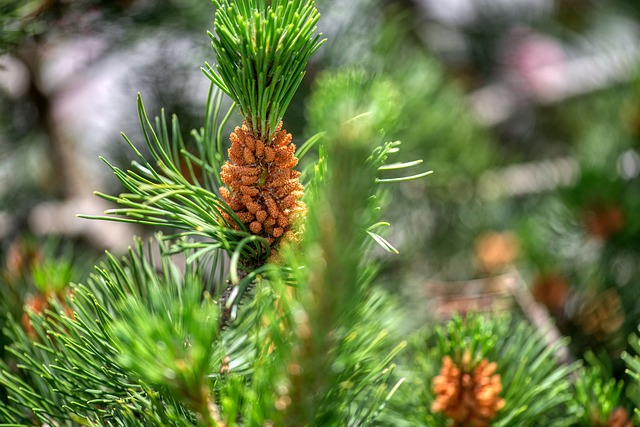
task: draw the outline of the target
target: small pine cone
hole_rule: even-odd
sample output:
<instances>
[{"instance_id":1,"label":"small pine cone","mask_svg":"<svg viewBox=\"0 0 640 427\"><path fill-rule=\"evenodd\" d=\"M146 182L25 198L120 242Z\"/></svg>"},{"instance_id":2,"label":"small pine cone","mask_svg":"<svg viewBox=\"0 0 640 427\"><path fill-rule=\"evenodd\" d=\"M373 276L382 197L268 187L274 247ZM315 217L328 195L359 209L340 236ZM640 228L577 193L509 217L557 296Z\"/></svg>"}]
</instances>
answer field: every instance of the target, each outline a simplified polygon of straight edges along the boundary
<instances>
[{"instance_id":1,"label":"small pine cone","mask_svg":"<svg viewBox=\"0 0 640 427\"><path fill-rule=\"evenodd\" d=\"M546 306L549 309L556 312L564 306L568 298L570 287L569 283L565 276L559 273L548 273L550 274L540 275L533 280L532 291L535 300Z\"/></svg>"},{"instance_id":2,"label":"small pine cone","mask_svg":"<svg viewBox=\"0 0 640 427\"><path fill-rule=\"evenodd\" d=\"M47 310L52 309L49 300L55 298L61 304L64 309L64 313L67 317L72 318L74 317L73 310L67 305L66 298L72 297L73 293L69 287L65 290L58 293L48 292L32 295L26 299L21 321L23 327L29 338L33 340L37 339L37 335L35 330L27 313L29 311L40 314L44 314ZM54 320L47 315L47 319L50 323Z\"/></svg>"},{"instance_id":3,"label":"small pine cone","mask_svg":"<svg viewBox=\"0 0 640 427\"><path fill-rule=\"evenodd\" d=\"M221 364L219 371L219 372L221 375L228 374L230 371L230 358L227 356L225 356L222 361Z\"/></svg>"},{"instance_id":4,"label":"small pine cone","mask_svg":"<svg viewBox=\"0 0 640 427\"><path fill-rule=\"evenodd\" d=\"M258 234L262 229L262 224L258 221L252 221L250 225L250 230L253 232L251 233Z\"/></svg>"},{"instance_id":5,"label":"small pine cone","mask_svg":"<svg viewBox=\"0 0 640 427\"><path fill-rule=\"evenodd\" d=\"M289 180L289 174L290 170L281 170L276 173L272 173L268 178L264 184L271 188L275 188L280 187L286 184Z\"/></svg>"},{"instance_id":6,"label":"small pine cone","mask_svg":"<svg viewBox=\"0 0 640 427\"><path fill-rule=\"evenodd\" d=\"M486 274L493 275L498 274L511 264L517 259L519 252L519 244L516 236L511 232L489 232L485 233L478 238L475 243L475 263L479 271Z\"/></svg>"},{"instance_id":7,"label":"small pine cone","mask_svg":"<svg viewBox=\"0 0 640 427\"><path fill-rule=\"evenodd\" d=\"M292 139L292 135L286 132L287 131L278 130L275 135L273 139L273 146L276 147L280 147L288 145L290 143Z\"/></svg>"},{"instance_id":8,"label":"small pine cone","mask_svg":"<svg viewBox=\"0 0 640 427\"><path fill-rule=\"evenodd\" d=\"M289 151L282 148L281 148L276 151L275 160L275 162L280 166L292 160L294 154Z\"/></svg>"},{"instance_id":9,"label":"small pine cone","mask_svg":"<svg viewBox=\"0 0 640 427\"><path fill-rule=\"evenodd\" d=\"M242 209L244 205L240 199L240 198L236 196L237 197L232 197L232 199L228 202L231 209L237 212L238 211Z\"/></svg>"},{"instance_id":10,"label":"small pine cone","mask_svg":"<svg viewBox=\"0 0 640 427\"><path fill-rule=\"evenodd\" d=\"M264 161L268 163L270 163L274 161L276 152L275 151L272 147L268 146L265 147L265 152Z\"/></svg>"},{"instance_id":11,"label":"small pine cone","mask_svg":"<svg viewBox=\"0 0 640 427\"><path fill-rule=\"evenodd\" d=\"M581 327L585 334L592 336L601 341L617 333L625 322L625 315L620 296L614 288L610 288L600 293L588 295L580 308L576 317L576 321Z\"/></svg>"},{"instance_id":12,"label":"small pine cone","mask_svg":"<svg viewBox=\"0 0 640 427\"><path fill-rule=\"evenodd\" d=\"M291 169L299 162L295 155L295 146L291 143L292 137L282 127L280 122L270 142L254 139L252 131L245 122L241 127L236 127L230 138L229 160L222 166L221 177L226 187L220 189L221 197L236 214L239 219L252 233L264 237L270 244L285 235L292 222L290 215L300 216L302 210L296 209L304 189L298 180L301 172ZM238 224L228 221L232 227L241 228ZM221 217L228 220L230 216L220 212Z\"/></svg>"},{"instance_id":13,"label":"small pine cone","mask_svg":"<svg viewBox=\"0 0 640 427\"><path fill-rule=\"evenodd\" d=\"M26 243L21 238L12 243L8 249L6 256L5 271L11 279L22 276L31 271L32 267L38 264L42 258L42 252L36 247ZM14 284L12 279L9 284Z\"/></svg>"},{"instance_id":14,"label":"small pine cone","mask_svg":"<svg viewBox=\"0 0 640 427\"><path fill-rule=\"evenodd\" d=\"M246 176L241 176L240 179L241 183L245 185L250 185L254 184L258 182L258 178L257 176L253 176L245 175Z\"/></svg>"},{"instance_id":15,"label":"small pine cone","mask_svg":"<svg viewBox=\"0 0 640 427\"><path fill-rule=\"evenodd\" d=\"M232 133L230 135L230 140L232 144L231 146L232 148L237 147L241 147L244 142L245 137L244 133L240 127L236 127Z\"/></svg>"},{"instance_id":16,"label":"small pine cone","mask_svg":"<svg viewBox=\"0 0 640 427\"><path fill-rule=\"evenodd\" d=\"M263 141L258 140L255 144L255 153L257 157L261 158L264 156L264 152L265 146Z\"/></svg>"},{"instance_id":17,"label":"small pine cone","mask_svg":"<svg viewBox=\"0 0 640 427\"><path fill-rule=\"evenodd\" d=\"M248 195L252 197L256 197L261 192L258 188L251 186L242 185L240 188L241 193L245 195Z\"/></svg>"},{"instance_id":18,"label":"small pine cone","mask_svg":"<svg viewBox=\"0 0 640 427\"><path fill-rule=\"evenodd\" d=\"M243 158L246 163L252 164L256 162L256 160L254 154L250 148L248 147L246 147L243 152Z\"/></svg>"},{"instance_id":19,"label":"small pine cone","mask_svg":"<svg viewBox=\"0 0 640 427\"><path fill-rule=\"evenodd\" d=\"M231 194L228 188L224 187L220 187L219 190L221 197L228 203L231 198Z\"/></svg>"},{"instance_id":20,"label":"small pine cone","mask_svg":"<svg viewBox=\"0 0 640 427\"><path fill-rule=\"evenodd\" d=\"M625 217L623 209L619 206L615 205L606 205L604 206L591 206L583 213L584 223L589 234L594 237L602 239L606 239L611 235L621 230L625 224Z\"/></svg>"},{"instance_id":21,"label":"small pine cone","mask_svg":"<svg viewBox=\"0 0 640 427\"><path fill-rule=\"evenodd\" d=\"M285 228L289 225L289 221L286 215L282 214L283 215L279 215L277 219L277 224L284 229Z\"/></svg>"},{"instance_id":22,"label":"small pine cone","mask_svg":"<svg viewBox=\"0 0 640 427\"><path fill-rule=\"evenodd\" d=\"M233 223L231 216L224 212L221 212L220 214L223 220L229 225Z\"/></svg>"},{"instance_id":23,"label":"small pine cone","mask_svg":"<svg viewBox=\"0 0 640 427\"><path fill-rule=\"evenodd\" d=\"M228 151L228 155L230 159L236 163L238 163L242 162L243 158L243 152L239 146L235 145L232 144L231 148Z\"/></svg>"},{"instance_id":24,"label":"small pine cone","mask_svg":"<svg viewBox=\"0 0 640 427\"><path fill-rule=\"evenodd\" d=\"M288 209L294 206L297 200L297 198L295 194L291 194L283 199L282 202L282 206L286 209Z\"/></svg>"},{"instance_id":25,"label":"small pine cone","mask_svg":"<svg viewBox=\"0 0 640 427\"><path fill-rule=\"evenodd\" d=\"M251 150L253 151L256 150L256 144L258 143L262 143L261 141L257 141L257 142L249 135L245 135L244 142L247 147Z\"/></svg>"},{"instance_id":26,"label":"small pine cone","mask_svg":"<svg viewBox=\"0 0 640 427\"><path fill-rule=\"evenodd\" d=\"M247 223L251 222L255 217L254 215L249 212L245 212L241 211L242 212L236 212L236 214L241 221L246 224Z\"/></svg>"},{"instance_id":27,"label":"small pine cone","mask_svg":"<svg viewBox=\"0 0 640 427\"><path fill-rule=\"evenodd\" d=\"M628 413L625 409L621 407L617 407L610 415L606 425L606 427L633 427L633 424L629 417Z\"/></svg>"},{"instance_id":28,"label":"small pine cone","mask_svg":"<svg viewBox=\"0 0 640 427\"><path fill-rule=\"evenodd\" d=\"M280 213L278 207L276 203L271 197L267 196L264 199L266 207L268 212L271 217L276 218L278 217Z\"/></svg>"},{"instance_id":29,"label":"small pine cone","mask_svg":"<svg viewBox=\"0 0 640 427\"><path fill-rule=\"evenodd\" d=\"M255 202L249 202L251 203L247 203L246 206L248 211L253 214L257 214L258 211L262 210L261 207L262 209L261 205Z\"/></svg>"},{"instance_id":30,"label":"small pine cone","mask_svg":"<svg viewBox=\"0 0 640 427\"><path fill-rule=\"evenodd\" d=\"M281 167L290 168L295 167L298 163L298 159L295 157L292 158L286 162L281 163Z\"/></svg>"},{"instance_id":31,"label":"small pine cone","mask_svg":"<svg viewBox=\"0 0 640 427\"><path fill-rule=\"evenodd\" d=\"M466 426L483 427L488 426L490 421L494 418L497 412L504 407L505 403L504 399L497 397L502 390L500 375L495 373L496 363L490 363L485 359L481 360L474 368L470 367L468 352L463 358L463 362L458 365L448 356L443 357L443 364L439 375L434 378L432 384L436 397L431 407L431 412L441 412L456 423Z\"/></svg>"},{"instance_id":32,"label":"small pine cone","mask_svg":"<svg viewBox=\"0 0 640 427\"><path fill-rule=\"evenodd\" d=\"M260 223L264 223L268 216L267 212L263 210L261 210L256 213L256 218Z\"/></svg>"},{"instance_id":33,"label":"small pine cone","mask_svg":"<svg viewBox=\"0 0 640 427\"><path fill-rule=\"evenodd\" d=\"M27 309L37 313L42 313L49 308L49 304L47 301L47 296L43 294L37 294L31 296L26 300L25 305L25 310L22 316L22 324L27 334L32 340L36 338L36 334L29 317L27 314Z\"/></svg>"}]
</instances>

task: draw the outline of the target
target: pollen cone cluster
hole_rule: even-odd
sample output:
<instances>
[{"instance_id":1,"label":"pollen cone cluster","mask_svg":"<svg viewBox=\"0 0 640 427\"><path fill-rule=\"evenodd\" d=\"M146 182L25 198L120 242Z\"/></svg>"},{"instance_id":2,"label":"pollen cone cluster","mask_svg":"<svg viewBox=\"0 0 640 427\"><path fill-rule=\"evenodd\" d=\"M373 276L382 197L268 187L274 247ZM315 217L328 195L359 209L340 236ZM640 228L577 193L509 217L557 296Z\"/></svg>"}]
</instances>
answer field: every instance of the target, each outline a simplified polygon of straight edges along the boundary
<instances>
[{"instance_id":1,"label":"pollen cone cluster","mask_svg":"<svg viewBox=\"0 0 640 427\"><path fill-rule=\"evenodd\" d=\"M628 413L625 409L621 407L617 407L610 415L607 421L606 427L633 427L633 424L629 417Z\"/></svg>"},{"instance_id":2,"label":"pollen cone cluster","mask_svg":"<svg viewBox=\"0 0 640 427\"><path fill-rule=\"evenodd\" d=\"M228 151L229 159L222 168L221 177L226 186L220 188L220 194L241 221L252 233L263 237L271 244L286 234L294 215L304 211L304 204L299 200L303 194L303 187L299 182L300 172L293 169L299 160L295 157L295 145L291 143L292 136L282 129L281 122L270 141L263 141L255 138L246 123L241 127L237 127L230 136L231 146ZM235 222L231 220L230 215L223 213L223 217L234 227Z\"/></svg>"},{"instance_id":3,"label":"pollen cone cluster","mask_svg":"<svg viewBox=\"0 0 640 427\"><path fill-rule=\"evenodd\" d=\"M482 427L488 426L498 411L504 407L506 401L498 396L502 389L500 375L495 373L496 363L489 363L485 358L473 368L469 367L469 358L467 353L458 367L448 355L443 358L443 365L439 375L433 379L433 389L437 397L431 407L432 412L441 412L453 421L455 426Z\"/></svg>"}]
</instances>

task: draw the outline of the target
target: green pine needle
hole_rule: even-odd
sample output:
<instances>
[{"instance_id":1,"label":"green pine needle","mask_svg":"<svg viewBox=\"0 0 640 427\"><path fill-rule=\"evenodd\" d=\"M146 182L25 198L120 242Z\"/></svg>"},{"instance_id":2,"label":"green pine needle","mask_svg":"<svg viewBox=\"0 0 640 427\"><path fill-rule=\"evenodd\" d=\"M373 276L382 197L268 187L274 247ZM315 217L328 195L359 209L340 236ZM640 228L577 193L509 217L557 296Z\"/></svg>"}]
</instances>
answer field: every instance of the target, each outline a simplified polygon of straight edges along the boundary
<instances>
[{"instance_id":1,"label":"green pine needle","mask_svg":"<svg viewBox=\"0 0 640 427\"><path fill-rule=\"evenodd\" d=\"M28 316L34 331L34 336L27 335L21 323L10 319L5 332L12 343L6 350L17 360L18 371L0 359L0 382L6 390L13 407L0 407L0 424L44 425L165 426L196 426L196 414L205 411L200 405L209 393L228 387L218 373L222 359L229 356L234 374L241 378L251 375L256 351L253 343L263 343L264 339L256 327L265 307L273 307L273 299L256 301L262 308L249 307L248 314L221 335L217 330L218 309L203 289L213 287L205 271L210 265L199 260L190 264L181 272L171 259L169 245L160 240L155 251L138 239L128 255L120 259L108 254L106 261L96 267L96 273L83 285L75 285L68 299L50 300L50 308L43 313L30 312ZM159 259L150 253L160 251Z\"/></svg>"},{"instance_id":2,"label":"green pine needle","mask_svg":"<svg viewBox=\"0 0 640 427\"><path fill-rule=\"evenodd\" d=\"M206 64L205 73L213 82L237 103L244 119L256 138L265 141L270 140L303 78L308 60L324 41L316 31L316 24L320 16L312 0L274 0L270 2L255 0L213 0L216 6L215 35L210 33L213 49L216 55L217 65L213 66Z\"/></svg>"}]
</instances>

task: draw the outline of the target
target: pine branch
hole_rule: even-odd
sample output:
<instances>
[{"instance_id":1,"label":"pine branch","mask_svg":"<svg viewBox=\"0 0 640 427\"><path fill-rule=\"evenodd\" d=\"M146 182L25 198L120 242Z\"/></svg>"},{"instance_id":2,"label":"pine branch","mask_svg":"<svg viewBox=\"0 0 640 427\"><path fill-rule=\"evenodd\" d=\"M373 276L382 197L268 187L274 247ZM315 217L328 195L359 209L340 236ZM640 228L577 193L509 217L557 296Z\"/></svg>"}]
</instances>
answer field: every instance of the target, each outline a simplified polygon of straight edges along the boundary
<instances>
[{"instance_id":1,"label":"pine branch","mask_svg":"<svg viewBox=\"0 0 640 427\"><path fill-rule=\"evenodd\" d=\"M400 396L386 415L384 425L402 426L419 425L448 426L452 424L461 425L474 423L495 426L568 426L576 421L575 413L569 410L573 396L569 376L579 367L579 363L566 366L560 364L556 357L557 347L566 345L566 341L547 346L542 334L523 321L495 315L491 317L470 313L465 318L455 317L444 325L415 334L411 341L407 370L403 372L407 377L406 387L399 390Z\"/></svg>"},{"instance_id":2,"label":"pine branch","mask_svg":"<svg viewBox=\"0 0 640 427\"><path fill-rule=\"evenodd\" d=\"M574 398L570 410L577 415L580 425L584 426L601 425L630 425L630 418L625 405L623 393L625 384L623 380L618 380L612 376L611 367L602 362L593 353L589 352L585 356L588 365L577 372L574 388Z\"/></svg>"},{"instance_id":3,"label":"pine branch","mask_svg":"<svg viewBox=\"0 0 640 427\"><path fill-rule=\"evenodd\" d=\"M308 112L311 131L316 132L320 142L343 138L348 145L350 138L356 138L361 141L368 141L373 148L365 157L362 164L351 165L350 168L366 168L373 173L375 183L380 185L372 186L369 195L369 212L379 212L381 208L380 204L392 187L385 185L418 179L430 175L432 171L397 176L397 172L404 172L409 169L422 164L422 160L389 163L389 159L400 152L401 141L382 142L385 131L393 126L396 116L395 106L398 95L391 82L382 76L371 77L364 70L349 69L339 72L326 72L317 77ZM382 235L383 228L388 227L389 223L372 219L364 221L366 233L372 241L388 252L398 253L396 249ZM327 147L321 145L319 162L315 167L315 176L309 179L308 190L313 194L327 181L327 166L324 158ZM332 134L326 129L334 129Z\"/></svg>"},{"instance_id":4,"label":"pine branch","mask_svg":"<svg viewBox=\"0 0 640 427\"><path fill-rule=\"evenodd\" d=\"M146 143L152 159L148 161L125 135L125 139L139 159L132 163L132 169L124 171L104 160L128 191L118 196L96 193L99 197L123 206L105 212L107 216L79 215L83 218L107 220L159 226L179 230L168 237L172 239L183 237L204 238L199 244L191 240L177 239L173 251L197 248L202 250L192 255L199 256L222 249L231 257L239 250L239 260L246 265L262 264L269 255L269 245L249 233L244 225L217 193L220 182L219 170L223 161L222 152L222 128L230 117L231 109L221 115L222 95L212 87L207 104L208 119L205 128L193 132L198 154L188 152L182 139L177 118L173 116L170 129L163 112L155 121L155 128L151 123L144 108L141 97L138 97L138 111ZM226 218L234 223L231 228ZM185 164L186 172L180 166Z\"/></svg>"},{"instance_id":5,"label":"pine branch","mask_svg":"<svg viewBox=\"0 0 640 427\"><path fill-rule=\"evenodd\" d=\"M50 300L50 309L44 313L29 312L29 319L34 331L33 337L28 335L18 322L12 321L6 333L13 343L8 349L19 361L19 376L3 363L0 367L0 382L6 386L13 408L0 408L0 422L26 422L33 419L44 423L80 421L103 425L194 425L197 413L204 420L204 406L210 407L208 393L222 378L215 374L226 356L234 359L233 370L239 375L247 375L255 349L246 343L252 341L259 310L221 337L217 332L218 312L210 299L201 295L205 282L200 261L189 264L186 272L182 273L170 262L168 245L160 243L161 271L156 273L156 263L139 240L126 258L120 260L110 256L84 285L76 285L68 298Z\"/></svg>"}]
</instances>

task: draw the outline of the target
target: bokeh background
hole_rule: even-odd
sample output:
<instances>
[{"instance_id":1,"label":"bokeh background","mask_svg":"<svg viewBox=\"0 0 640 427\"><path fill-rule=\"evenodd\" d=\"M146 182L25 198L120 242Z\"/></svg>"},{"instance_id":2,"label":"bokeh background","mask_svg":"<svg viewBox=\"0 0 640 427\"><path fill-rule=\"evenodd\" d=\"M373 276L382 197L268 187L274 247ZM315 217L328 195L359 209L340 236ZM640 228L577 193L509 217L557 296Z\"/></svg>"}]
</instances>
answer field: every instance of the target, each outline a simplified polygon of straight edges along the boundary
<instances>
[{"instance_id":1,"label":"bokeh background","mask_svg":"<svg viewBox=\"0 0 640 427\"><path fill-rule=\"evenodd\" d=\"M394 225L388 238L401 252L396 256L381 254L381 282L399 297L416 326L472 303L497 302L506 291L506 303L499 309L517 311L531 319L531 304L513 296L513 287L499 288L492 279L511 275L544 318L552 318L561 334L571 337L571 358L580 358L589 351L610 362L614 373L623 373L619 356L640 321L640 5L632 0L316 0L322 16L320 29L328 40L311 62L305 81L283 120L298 144L306 139L305 109L317 78L328 71L352 67L382 76L397 113L387 138L402 141L402 160L424 159L423 167L435 172L427 178L390 187L386 217ZM120 132L140 142L135 96L141 92L148 112L178 115L184 135L201 126L209 83L199 67L214 61L207 34L213 25L214 7L207 0L3 0L0 10L0 287L3 307L20 317L23 305L42 304L43 295L62 292L67 281L81 281L104 251L125 252L133 234L150 234L154 230L76 218L77 213L98 214L111 207L93 195L93 190L114 194L123 191L98 156L125 167L132 155Z\"/></svg>"}]
</instances>

